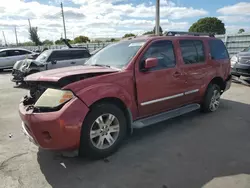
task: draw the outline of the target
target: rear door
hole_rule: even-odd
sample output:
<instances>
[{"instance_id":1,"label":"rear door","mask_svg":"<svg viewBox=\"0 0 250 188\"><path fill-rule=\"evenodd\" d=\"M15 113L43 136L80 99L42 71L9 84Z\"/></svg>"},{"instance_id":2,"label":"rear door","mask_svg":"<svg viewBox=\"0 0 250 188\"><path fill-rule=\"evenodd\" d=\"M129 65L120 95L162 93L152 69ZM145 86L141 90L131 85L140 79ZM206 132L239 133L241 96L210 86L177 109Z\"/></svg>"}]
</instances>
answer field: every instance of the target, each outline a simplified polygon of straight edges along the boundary
<instances>
[{"instance_id":1,"label":"rear door","mask_svg":"<svg viewBox=\"0 0 250 188\"><path fill-rule=\"evenodd\" d=\"M155 41L150 43L150 44L144 51L140 56L135 69L136 83L137 94L138 108L140 117L144 117L171 109L175 108L181 105L181 100L180 100L183 96L183 92L185 88L182 86L185 84L181 76L181 73L178 67L176 60L175 52L173 43L169 40L161 40ZM154 68L150 69L145 72L142 71L145 60L153 57L158 59L158 66Z\"/></svg>"},{"instance_id":2,"label":"rear door","mask_svg":"<svg viewBox=\"0 0 250 188\"><path fill-rule=\"evenodd\" d=\"M186 78L186 86L184 94L185 94L184 98L184 102L185 104L190 103L192 103L200 100L200 91L202 87L205 87L205 79L207 75L208 74L209 74L207 61L208 57L206 56L205 47L203 40L198 40L182 39L184 40L179 40L180 56L180 60L181 64L180 67L183 74Z\"/></svg>"}]
</instances>

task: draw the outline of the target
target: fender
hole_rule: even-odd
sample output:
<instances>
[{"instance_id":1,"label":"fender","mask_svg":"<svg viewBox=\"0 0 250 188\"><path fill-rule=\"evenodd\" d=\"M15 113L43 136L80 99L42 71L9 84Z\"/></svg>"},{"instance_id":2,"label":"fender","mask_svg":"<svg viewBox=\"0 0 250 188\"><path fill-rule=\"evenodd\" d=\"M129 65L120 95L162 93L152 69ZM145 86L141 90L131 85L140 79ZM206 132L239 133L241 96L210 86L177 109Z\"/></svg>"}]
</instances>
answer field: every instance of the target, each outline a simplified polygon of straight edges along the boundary
<instances>
[{"instance_id":1,"label":"fender","mask_svg":"<svg viewBox=\"0 0 250 188\"><path fill-rule=\"evenodd\" d=\"M136 105L135 100L127 91L120 86L116 84L104 83L99 83L87 87L77 92L76 94L88 107L92 105L94 103L102 99L109 98L116 98L120 99L131 112L133 117L136 117L137 109Z\"/></svg>"}]
</instances>

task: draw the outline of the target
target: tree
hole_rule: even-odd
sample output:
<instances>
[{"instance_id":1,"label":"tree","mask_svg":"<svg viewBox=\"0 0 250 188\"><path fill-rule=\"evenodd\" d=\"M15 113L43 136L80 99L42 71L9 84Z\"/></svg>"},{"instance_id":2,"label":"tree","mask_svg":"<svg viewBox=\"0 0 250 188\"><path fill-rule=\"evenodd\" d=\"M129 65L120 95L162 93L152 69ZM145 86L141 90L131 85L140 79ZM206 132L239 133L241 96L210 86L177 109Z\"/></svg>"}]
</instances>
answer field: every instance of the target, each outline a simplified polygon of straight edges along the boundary
<instances>
[{"instance_id":1,"label":"tree","mask_svg":"<svg viewBox=\"0 0 250 188\"><path fill-rule=\"evenodd\" d=\"M162 27L160 25L159 27L159 30L160 36L163 32ZM154 35L155 33L155 28L154 26L153 33Z\"/></svg>"},{"instance_id":2,"label":"tree","mask_svg":"<svg viewBox=\"0 0 250 188\"><path fill-rule=\"evenodd\" d=\"M137 36L136 35L132 33L127 33L129 34L125 34L122 38L126 38L131 37Z\"/></svg>"},{"instance_id":3,"label":"tree","mask_svg":"<svg viewBox=\"0 0 250 188\"><path fill-rule=\"evenodd\" d=\"M44 45L53 45L53 41L49 40L45 40L41 43Z\"/></svg>"},{"instance_id":4,"label":"tree","mask_svg":"<svg viewBox=\"0 0 250 188\"><path fill-rule=\"evenodd\" d=\"M32 27L29 29L30 39L31 41L35 43L35 45L41 45L41 42L38 35L38 28L36 27Z\"/></svg>"},{"instance_id":5,"label":"tree","mask_svg":"<svg viewBox=\"0 0 250 188\"><path fill-rule=\"evenodd\" d=\"M221 34L225 34L225 26L223 22L217 18L215 17L205 17L200 19L196 22L189 28L189 32L203 32L210 33Z\"/></svg>"},{"instance_id":6,"label":"tree","mask_svg":"<svg viewBox=\"0 0 250 188\"><path fill-rule=\"evenodd\" d=\"M84 36L79 36L74 39L74 43L83 43L90 42L90 39L88 37Z\"/></svg>"},{"instance_id":7,"label":"tree","mask_svg":"<svg viewBox=\"0 0 250 188\"><path fill-rule=\"evenodd\" d=\"M246 31L242 28L240 30L239 28L238 34L240 34Z\"/></svg>"},{"instance_id":8,"label":"tree","mask_svg":"<svg viewBox=\"0 0 250 188\"><path fill-rule=\"evenodd\" d=\"M148 35L155 34L155 26L152 31L148 31L143 34L144 35ZM161 26L159 27L160 35L162 35L163 31Z\"/></svg>"}]
</instances>

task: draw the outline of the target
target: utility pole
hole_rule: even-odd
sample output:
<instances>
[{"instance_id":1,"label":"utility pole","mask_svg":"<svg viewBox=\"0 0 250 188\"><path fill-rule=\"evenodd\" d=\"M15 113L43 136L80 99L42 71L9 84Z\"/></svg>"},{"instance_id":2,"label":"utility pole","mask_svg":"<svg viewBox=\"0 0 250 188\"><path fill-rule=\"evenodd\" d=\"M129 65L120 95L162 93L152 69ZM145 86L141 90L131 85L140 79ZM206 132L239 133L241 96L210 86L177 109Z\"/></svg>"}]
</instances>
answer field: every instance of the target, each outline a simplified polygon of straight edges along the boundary
<instances>
[{"instance_id":1,"label":"utility pole","mask_svg":"<svg viewBox=\"0 0 250 188\"><path fill-rule=\"evenodd\" d=\"M28 19L29 24L29 28L31 31L31 24L30 19Z\"/></svg>"},{"instance_id":2,"label":"utility pole","mask_svg":"<svg viewBox=\"0 0 250 188\"><path fill-rule=\"evenodd\" d=\"M155 34L158 35L160 34L160 27L159 29L160 25L160 0L156 0L156 8L155 23Z\"/></svg>"},{"instance_id":3,"label":"utility pole","mask_svg":"<svg viewBox=\"0 0 250 188\"><path fill-rule=\"evenodd\" d=\"M14 27L16 40L16 44L18 47L18 40L17 35L16 26Z\"/></svg>"},{"instance_id":4,"label":"utility pole","mask_svg":"<svg viewBox=\"0 0 250 188\"><path fill-rule=\"evenodd\" d=\"M2 31L3 37L5 42L5 46L7 46L7 44L5 36L4 31Z\"/></svg>"},{"instance_id":5,"label":"utility pole","mask_svg":"<svg viewBox=\"0 0 250 188\"><path fill-rule=\"evenodd\" d=\"M63 21L64 33L65 41L67 39L66 34L66 30L65 21L63 8L63 4L61 1L61 8Z\"/></svg>"}]
</instances>

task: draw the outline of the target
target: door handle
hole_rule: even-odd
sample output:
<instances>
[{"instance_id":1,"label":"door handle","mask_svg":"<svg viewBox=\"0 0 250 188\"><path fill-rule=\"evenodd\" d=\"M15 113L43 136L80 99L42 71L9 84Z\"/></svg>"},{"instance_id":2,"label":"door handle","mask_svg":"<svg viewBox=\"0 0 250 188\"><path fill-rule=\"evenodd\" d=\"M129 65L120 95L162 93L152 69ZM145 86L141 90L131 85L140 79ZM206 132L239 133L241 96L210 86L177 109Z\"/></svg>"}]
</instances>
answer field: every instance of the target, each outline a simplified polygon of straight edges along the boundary
<instances>
[{"instance_id":1,"label":"door handle","mask_svg":"<svg viewBox=\"0 0 250 188\"><path fill-rule=\"evenodd\" d=\"M181 73L177 71L172 75L175 77L180 77L181 75Z\"/></svg>"},{"instance_id":2,"label":"door handle","mask_svg":"<svg viewBox=\"0 0 250 188\"><path fill-rule=\"evenodd\" d=\"M71 64L75 64L77 62L71 62Z\"/></svg>"}]
</instances>

